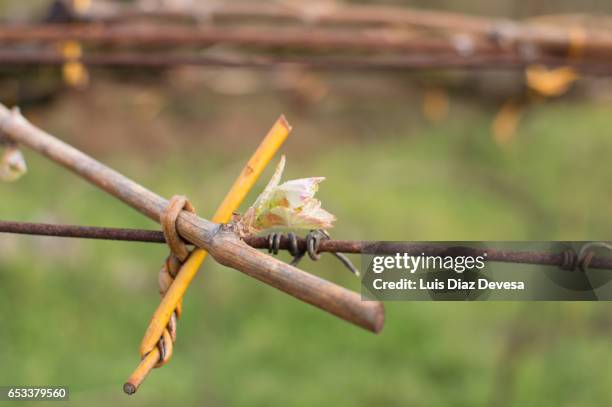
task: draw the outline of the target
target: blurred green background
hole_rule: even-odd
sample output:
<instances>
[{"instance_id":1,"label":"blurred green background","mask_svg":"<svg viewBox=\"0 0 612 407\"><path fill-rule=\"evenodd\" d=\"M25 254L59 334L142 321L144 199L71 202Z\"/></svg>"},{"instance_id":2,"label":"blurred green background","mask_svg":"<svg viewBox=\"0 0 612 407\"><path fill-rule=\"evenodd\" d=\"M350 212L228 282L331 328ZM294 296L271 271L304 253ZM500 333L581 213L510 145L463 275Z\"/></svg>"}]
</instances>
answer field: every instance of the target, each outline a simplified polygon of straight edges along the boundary
<instances>
[{"instance_id":1,"label":"blurred green background","mask_svg":"<svg viewBox=\"0 0 612 407\"><path fill-rule=\"evenodd\" d=\"M260 139L282 112L295 128L282 150L288 160L285 179L313 176L327 176L319 193L325 207L340 219L332 232L336 238L374 240L610 240L612 191L611 142L612 81L583 79L564 97L528 105L510 142L500 147L491 136L491 122L504 100L522 92L521 74L489 74L433 75L369 73L255 72L246 70L180 69L168 73L92 71L91 87L80 92L53 86L52 98L43 103L24 102L23 113L35 123L166 197L176 193L188 195L202 216L212 213ZM588 406L612 404L611 304L604 303L428 303L406 302L386 303L386 327L378 337L351 326L211 260L206 262L187 294L172 362L152 373L135 396L127 397L120 388L138 362L138 344L158 300L157 273L168 250L162 245L0 235L0 385L69 385L72 405L195 405L482 406ZM157 228L152 222L51 163L26 150L29 174L14 184L0 184L0 219L109 226ZM333 259L325 255L319 263L303 261L301 268L359 291L359 283ZM53 69L23 72L20 78L3 76L0 86L12 103L32 90L27 84L58 74ZM423 117L423 94L432 87L447 89L448 113L434 122ZM252 202L272 172L269 167L246 203Z\"/></svg>"}]
</instances>

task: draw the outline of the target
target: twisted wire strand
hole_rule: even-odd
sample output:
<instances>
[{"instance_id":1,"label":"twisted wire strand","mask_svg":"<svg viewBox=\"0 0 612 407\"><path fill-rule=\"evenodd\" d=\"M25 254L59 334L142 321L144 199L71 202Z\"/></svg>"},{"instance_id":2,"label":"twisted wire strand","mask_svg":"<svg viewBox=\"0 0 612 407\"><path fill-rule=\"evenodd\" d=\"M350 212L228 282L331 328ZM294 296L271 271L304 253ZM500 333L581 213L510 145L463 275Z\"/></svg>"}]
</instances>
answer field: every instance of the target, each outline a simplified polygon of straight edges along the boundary
<instances>
[{"instance_id":1,"label":"twisted wire strand","mask_svg":"<svg viewBox=\"0 0 612 407\"><path fill-rule=\"evenodd\" d=\"M170 249L170 253L166 259L158 275L159 292L162 298L163 298L175 279L182 265L189 256L190 252L186 244L180 237L176 229L176 221L180 212L184 210L195 213L195 209L185 196L174 195L169 201L169 203L159 218L166 241ZM173 352L173 345L176 340L176 334L177 322L180 318L182 314L182 302L179 302L172 314L168 324L157 344L160 354L160 358L155 367L158 368L169 362ZM145 358L153 349L146 349L141 351L141 358Z\"/></svg>"},{"instance_id":2,"label":"twisted wire strand","mask_svg":"<svg viewBox=\"0 0 612 407\"><path fill-rule=\"evenodd\" d=\"M293 257L291 265L296 266L307 253L311 261L317 261L322 257L319 252L319 248L321 241L331 239L330 233L324 230L312 230L305 236L306 244L306 250L300 250L296 234L292 232L287 233L287 237L289 244L288 251ZM272 233L267 236L268 248L268 253L277 255L279 251L282 236L281 232ZM335 257L339 259L348 270L356 276L360 275L359 270L355 267L347 256L341 253L331 252Z\"/></svg>"},{"instance_id":3,"label":"twisted wire strand","mask_svg":"<svg viewBox=\"0 0 612 407\"><path fill-rule=\"evenodd\" d=\"M590 242L583 245L581 247L577 253L574 249L567 249L562 252L562 260L559 268L570 271L574 271L578 270L582 272L588 271L590 265L596 253L593 249L598 248L602 248L612 252L612 245L599 241L594 242Z\"/></svg>"}]
</instances>

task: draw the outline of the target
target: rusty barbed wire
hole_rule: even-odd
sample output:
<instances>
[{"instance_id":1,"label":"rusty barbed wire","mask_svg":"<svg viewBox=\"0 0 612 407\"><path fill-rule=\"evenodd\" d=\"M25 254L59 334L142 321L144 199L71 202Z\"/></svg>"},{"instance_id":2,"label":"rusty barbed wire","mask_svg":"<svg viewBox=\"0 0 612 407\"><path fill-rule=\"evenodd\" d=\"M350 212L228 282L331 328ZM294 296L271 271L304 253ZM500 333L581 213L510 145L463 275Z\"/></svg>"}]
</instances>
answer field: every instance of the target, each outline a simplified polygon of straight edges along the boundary
<instances>
[{"instance_id":1,"label":"rusty barbed wire","mask_svg":"<svg viewBox=\"0 0 612 407\"><path fill-rule=\"evenodd\" d=\"M163 232L150 230L111 228L96 227L7 221L0 221L0 233L7 233L75 238L81 238L156 243L165 243ZM378 254L415 253L435 256L444 253L448 250L448 245L420 243L388 242L368 241L342 240L319 240L317 252L345 253L350 254L366 254L374 251ZM487 248L487 261L511 263L555 266L563 268L575 269L579 268L580 260L592 252L593 242L584 242L585 246L590 245L589 249L577 252L572 250L556 252L532 251L519 251ZM272 247L269 236L251 236L244 238L245 243L256 249L268 249L284 250L291 253L295 251L293 239L285 235L280 235ZM598 269L612 270L612 257L592 256L587 267ZM462 246L453 246L462 249L464 255L481 256L485 249ZM306 239L297 237L296 240L298 252L307 252L308 244Z\"/></svg>"},{"instance_id":2,"label":"rusty barbed wire","mask_svg":"<svg viewBox=\"0 0 612 407\"><path fill-rule=\"evenodd\" d=\"M144 8L137 6L114 3L103 8L92 7L85 13L76 13L66 8L64 14L70 18L59 21L110 24L132 23L136 21L164 21L183 22L195 24L211 24L245 22L266 22L303 25L309 27L323 26L344 27L375 27L420 29L427 32L462 33L478 36L501 45L521 43L541 46L568 47L574 42L572 32L577 26L563 27L547 22L480 16L437 10L416 9L404 6L369 4L348 4L336 3L316 4L258 3L237 1L232 3L222 2L214 2L201 5ZM584 32L585 40L592 43L609 42L612 37L608 31L591 27L580 27Z\"/></svg>"},{"instance_id":3,"label":"rusty barbed wire","mask_svg":"<svg viewBox=\"0 0 612 407\"><path fill-rule=\"evenodd\" d=\"M300 250L297 235L293 232L289 232L285 235L289 242L289 248L286 250L294 257L289 264L297 266L303 257L307 254L311 260L316 261L320 260L319 248L322 241L332 239L328 231L320 229L318 230L311 230L304 239L306 244L306 250ZM268 243L267 252L275 255L279 253L280 244L283 234L279 232L275 232L267 235ZM353 264L349 258L342 253L336 252L331 252L350 272L356 276L360 276L360 272Z\"/></svg>"},{"instance_id":4,"label":"rusty barbed wire","mask_svg":"<svg viewBox=\"0 0 612 407\"><path fill-rule=\"evenodd\" d=\"M465 70L522 70L531 65L538 64L553 67L570 66L585 75L596 76L612 76L612 61L578 60L557 56L531 56L509 53L501 54L463 56L450 54L416 54L401 56L382 56L375 58L353 56L347 57L335 57L303 56L287 57L264 55L209 55L196 53L155 52L151 53L137 52L98 51L82 55L77 60L87 66L96 67L120 67L170 68L180 66L197 66L265 69L274 68L305 68L319 70L387 70L394 71L444 69ZM4 66L11 65L23 66L62 65L68 60L61 53L47 50L0 50L0 64Z\"/></svg>"},{"instance_id":5,"label":"rusty barbed wire","mask_svg":"<svg viewBox=\"0 0 612 407\"><path fill-rule=\"evenodd\" d=\"M167 243L162 231L120 228L98 227L55 224L26 222L0 221L0 233L7 233L59 237L122 241L142 242L153 243Z\"/></svg>"},{"instance_id":6,"label":"rusty barbed wire","mask_svg":"<svg viewBox=\"0 0 612 407\"><path fill-rule=\"evenodd\" d=\"M277 4L257 5L240 2L234 4L208 4L204 7L180 8L143 8L115 4L102 10L93 6L84 13L72 12L69 5L64 5L63 18L46 18L44 23L21 23L0 25L0 41L4 46L0 53L0 65L58 65L67 63L66 57L44 47L58 42L75 41L85 46L80 57L70 61L92 66L167 68L180 65L267 68L273 66L294 66L315 69L522 69L534 63L550 67L570 66L584 74L598 76L612 76L612 31L604 29L574 24L564 26L538 21L519 21L391 6L333 5L324 7ZM201 48L219 44L234 46L244 55L234 56L201 54ZM292 51L292 55L275 55L269 52L280 49ZM236 19L237 24L223 24ZM249 55L244 50L257 50ZM173 52L179 46L182 53Z\"/></svg>"},{"instance_id":7,"label":"rusty barbed wire","mask_svg":"<svg viewBox=\"0 0 612 407\"><path fill-rule=\"evenodd\" d=\"M451 51L459 53L467 51L474 52L496 52L500 48L495 44L477 37L462 37L462 42L452 38L418 35L401 30L377 29L344 30L321 28L317 29L298 27L220 27L214 26L192 27L166 25L122 26L110 26L90 24L0 24L0 41L4 46L22 44L45 44L66 41L77 41L85 45L116 46L127 47L168 46L203 47L219 44L258 48L285 48L316 51L370 51L380 53L386 51L407 52L428 51L432 52Z\"/></svg>"},{"instance_id":8,"label":"rusty barbed wire","mask_svg":"<svg viewBox=\"0 0 612 407\"><path fill-rule=\"evenodd\" d=\"M340 29L303 27L298 26L284 27L239 26L231 27L209 25L199 26L148 24L138 26L124 25L74 24L22 24L0 24L0 42L7 46L14 46L18 44L41 44L65 41L77 41L83 44L127 47L140 46L179 46L204 47L216 44L221 44L255 48L276 48L318 51L369 51L378 53L387 52L454 52L458 54L474 54L503 52L543 53L553 55L566 52L574 47L578 38L574 33L577 27L567 28L535 27L522 37L498 33L494 40L488 37L463 34L459 31L442 35L432 35L399 29L381 28ZM610 57L612 52L612 33L607 31L594 33L581 29L580 43L581 56Z\"/></svg>"}]
</instances>

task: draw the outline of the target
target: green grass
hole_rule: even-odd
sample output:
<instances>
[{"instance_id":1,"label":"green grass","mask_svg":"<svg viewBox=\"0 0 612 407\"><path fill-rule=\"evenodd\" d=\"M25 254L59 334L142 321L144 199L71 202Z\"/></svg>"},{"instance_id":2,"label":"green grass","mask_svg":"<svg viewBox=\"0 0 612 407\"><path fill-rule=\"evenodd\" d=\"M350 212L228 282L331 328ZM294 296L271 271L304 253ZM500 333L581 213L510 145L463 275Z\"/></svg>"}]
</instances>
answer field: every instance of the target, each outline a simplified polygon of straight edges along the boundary
<instances>
[{"instance_id":1,"label":"green grass","mask_svg":"<svg viewBox=\"0 0 612 407\"><path fill-rule=\"evenodd\" d=\"M139 341L157 301L156 275L167 250L161 245L63 240L44 238L0 236L0 384L61 384L70 386L72 401L86 405L165 405L177 401L185 405L269 405L510 406L609 405L612 357L609 345L612 321L609 303L388 303L386 328L378 337L367 333L209 260L187 294L172 363L153 372L138 393L130 399L121 392L121 384L137 364ZM496 146L488 135L491 112L486 109L454 111L446 123L433 127L401 114L403 106L383 113L392 118L391 123L382 119L382 113L372 112L366 127L350 130L353 141L345 138L305 153L289 142L287 177L327 175L319 194L326 207L340 218L333 234L340 238L399 240L504 240L609 239L612 223L609 157L612 153L609 106L567 102L537 107L527 115L514 142L505 150ZM28 153L30 174L18 183L0 185L1 218L133 227L154 227L150 221L47 162ZM165 196L177 192L189 195L201 214L211 213L258 137L246 136L230 155L225 149L177 147L185 156L149 159L148 153L119 153L104 160ZM332 259L324 258L318 265L304 261L302 268L357 290L360 285ZM352 115L332 108L299 120L310 121L310 127L291 137L313 137L320 119L324 131L334 128L329 117Z\"/></svg>"}]
</instances>

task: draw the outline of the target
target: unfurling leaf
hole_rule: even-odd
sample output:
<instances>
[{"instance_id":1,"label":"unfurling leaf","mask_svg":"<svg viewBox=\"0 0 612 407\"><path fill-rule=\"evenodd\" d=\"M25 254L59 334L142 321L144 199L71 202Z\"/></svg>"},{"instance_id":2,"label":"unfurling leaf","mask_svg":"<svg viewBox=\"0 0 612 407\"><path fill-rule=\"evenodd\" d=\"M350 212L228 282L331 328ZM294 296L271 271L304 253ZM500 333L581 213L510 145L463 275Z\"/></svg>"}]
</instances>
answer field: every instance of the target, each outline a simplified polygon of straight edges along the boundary
<instances>
[{"instance_id":1,"label":"unfurling leaf","mask_svg":"<svg viewBox=\"0 0 612 407\"><path fill-rule=\"evenodd\" d=\"M27 172L27 168L24 157L19 149L15 146L10 145L6 147L0 159L0 180L11 182L17 180Z\"/></svg>"},{"instance_id":2,"label":"unfurling leaf","mask_svg":"<svg viewBox=\"0 0 612 407\"><path fill-rule=\"evenodd\" d=\"M547 68L546 66L540 65L532 65L527 68L526 73L527 85L541 95L548 97L559 96L565 93L574 82L578 79L578 75L574 68L570 67Z\"/></svg>"},{"instance_id":3,"label":"unfurling leaf","mask_svg":"<svg viewBox=\"0 0 612 407\"><path fill-rule=\"evenodd\" d=\"M332 227L335 220L335 216L323 209L320 201L314 198L318 188L318 184L323 181L325 177L314 177L293 180L280 184L280 180L285 166L285 158L283 155L270 181L264 190L240 220L240 229L247 234L257 233L264 230L274 228L305 229L328 229Z\"/></svg>"},{"instance_id":4,"label":"unfurling leaf","mask_svg":"<svg viewBox=\"0 0 612 407\"><path fill-rule=\"evenodd\" d=\"M523 106L519 103L511 99L510 99L502 106L496 115L492 124L492 130L494 139L498 145L505 145L509 143L515 135L523 110Z\"/></svg>"},{"instance_id":5,"label":"unfurling leaf","mask_svg":"<svg viewBox=\"0 0 612 407\"><path fill-rule=\"evenodd\" d=\"M64 81L68 86L75 88L82 89L88 86L89 82L89 75L87 69L80 60L82 56L82 45L75 41L67 41L61 45L60 49L63 56L67 60L62 67L62 73Z\"/></svg>"},{"instance_id":6,"label":"unfurling leaf","mask_svg":"<svg viewBox=\"0 0 612 407\"><path fill-rule=\"evenodd\" d=\"M75 61L71 61L63 65L62 70L64 80L67 85L71 87L81 89L86 87L89 83L89 76L87 71L83 64Z\"/></svg>"},{"instance_id":7,"label":"unfurling leaf","mask_svg":"<svg viewBox=\"0 0 612 407\"><path fill-rule=\"evenodd\" d=\"M74 11L79 14L85 14L91 7L91 0L73 0L72 3Z\"/></svg>"},{"instance_id":8,"label":"unfurling leaf","mask_svg":"<svg viewBox=\"0 0 612 407\"><path fill-rule=\"evenodd\" d=\"M425 90L423 97L423 114L426 120L434 124L442 122L447 119L449 111L449 97L445 89L436 87L437 88L429 88Z\"/></svg>"}]
</instances>

